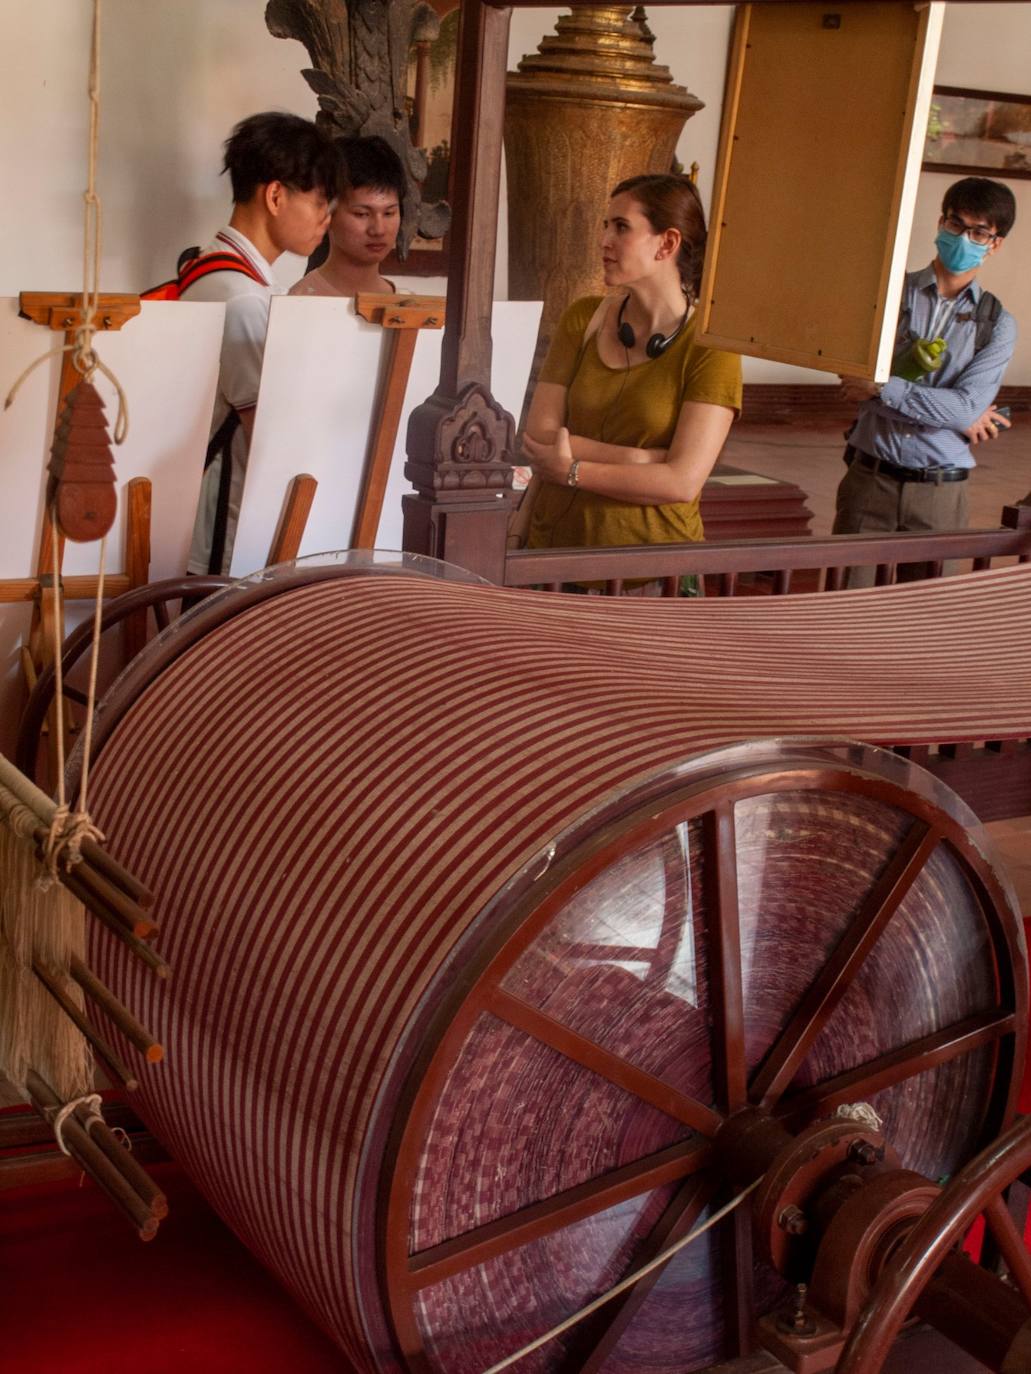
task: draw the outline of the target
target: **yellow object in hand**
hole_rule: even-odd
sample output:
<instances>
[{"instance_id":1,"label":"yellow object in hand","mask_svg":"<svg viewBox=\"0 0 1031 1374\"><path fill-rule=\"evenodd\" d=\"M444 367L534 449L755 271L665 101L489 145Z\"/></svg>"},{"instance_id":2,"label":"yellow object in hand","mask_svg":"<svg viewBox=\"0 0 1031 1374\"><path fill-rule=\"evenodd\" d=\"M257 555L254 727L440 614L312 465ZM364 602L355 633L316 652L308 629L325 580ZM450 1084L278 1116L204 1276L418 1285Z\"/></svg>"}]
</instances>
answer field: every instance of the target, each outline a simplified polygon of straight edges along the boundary
<instances>
[{"instance_id":1,"label":"yellow object in hand","mask_svg":"<svg viewBox=\"0 0 1031 1374\"><path fill-rule=\"evenodd\" d=\"M943 338L937 337L932 340L916 339L909 348L897 355L892 367L892 374L908 381L917 381L928 374L937 371L943 364L947 351L947 346Z\"/></svg>"}]
</instances>

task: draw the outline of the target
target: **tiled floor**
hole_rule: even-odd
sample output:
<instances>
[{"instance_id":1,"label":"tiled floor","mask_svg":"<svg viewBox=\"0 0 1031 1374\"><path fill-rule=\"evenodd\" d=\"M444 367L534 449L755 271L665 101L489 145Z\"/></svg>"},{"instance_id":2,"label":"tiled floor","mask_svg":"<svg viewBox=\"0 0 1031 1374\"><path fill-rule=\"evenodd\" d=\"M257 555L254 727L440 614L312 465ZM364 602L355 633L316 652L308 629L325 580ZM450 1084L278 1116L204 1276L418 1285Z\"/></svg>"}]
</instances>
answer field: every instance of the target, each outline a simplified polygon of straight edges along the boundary
<instances>
[{"instance_id":1,"label":"tiled floor","mask_svg":"<svg viewBox=\"0 0 1031 1374\"><path fill-rule=\"evenodd\" d=\"M845 470L842 461L844 442L841 425L818 429L811 426L795 429L787 425L762 425L738 424L733 430L722 455L726 462L764 475L794 482L807 493L814 516L812 534L829 535L833 521L835 492ZM1017 413L1012 429L990 443L979 445L975 451L977 467L969 485L970 526L983 528L998 525L1002 506L1021 500L1031 489L1031 414Z\"/></svg>"}]
</instances>

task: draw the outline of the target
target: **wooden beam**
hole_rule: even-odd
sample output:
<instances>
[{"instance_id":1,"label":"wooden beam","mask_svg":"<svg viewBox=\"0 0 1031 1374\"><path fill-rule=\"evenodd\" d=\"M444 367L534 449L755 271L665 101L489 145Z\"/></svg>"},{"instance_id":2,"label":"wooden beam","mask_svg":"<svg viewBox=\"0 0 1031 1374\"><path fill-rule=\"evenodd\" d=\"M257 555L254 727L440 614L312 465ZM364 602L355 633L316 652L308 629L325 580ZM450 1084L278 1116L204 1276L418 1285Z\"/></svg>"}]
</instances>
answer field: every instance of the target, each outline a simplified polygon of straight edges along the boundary
<instances>
[{"instance_id":1,"label":"wooden beam","mask_svg":"<svg viewBox=\"0 0 1031 1374\"><path fill-rule=\"evenodd\" d=\"M458 397L466 386L475 382L489 391L492 353L491 328L504 115L504 99L510 11L470 2L461 6L458 46L458 70L452 126L452 219L449 237L450 257L446 320L439 391L448 397Z\"/></svg>"}]
</instances>

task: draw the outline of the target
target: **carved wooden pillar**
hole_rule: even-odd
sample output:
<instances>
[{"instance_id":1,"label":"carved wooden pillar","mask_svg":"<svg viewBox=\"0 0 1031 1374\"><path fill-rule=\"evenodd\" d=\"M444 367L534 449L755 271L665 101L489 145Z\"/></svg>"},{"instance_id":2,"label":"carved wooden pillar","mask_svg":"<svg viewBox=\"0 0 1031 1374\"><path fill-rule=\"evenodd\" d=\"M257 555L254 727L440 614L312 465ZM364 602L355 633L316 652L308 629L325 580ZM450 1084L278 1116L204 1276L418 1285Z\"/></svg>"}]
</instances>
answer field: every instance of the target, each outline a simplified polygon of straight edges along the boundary
<instances>
[{"instance_id":1,"label":"carved wooden pillar","mask_svg":"<svg viewBox=\"0 0 1031 1374\"><path fill-rule=\"evenodd\" d=\"M460 20L456 93L452 130L453 201L450 243L450 269L440 383L432 396L412 413L408 427L406 475L417 492L404 498L404 549L450 561L497 582L503 579L506 527L511 505L513 419L491 396L491 324L510 9L464 0Z\"/></svg>"}]
</instances>

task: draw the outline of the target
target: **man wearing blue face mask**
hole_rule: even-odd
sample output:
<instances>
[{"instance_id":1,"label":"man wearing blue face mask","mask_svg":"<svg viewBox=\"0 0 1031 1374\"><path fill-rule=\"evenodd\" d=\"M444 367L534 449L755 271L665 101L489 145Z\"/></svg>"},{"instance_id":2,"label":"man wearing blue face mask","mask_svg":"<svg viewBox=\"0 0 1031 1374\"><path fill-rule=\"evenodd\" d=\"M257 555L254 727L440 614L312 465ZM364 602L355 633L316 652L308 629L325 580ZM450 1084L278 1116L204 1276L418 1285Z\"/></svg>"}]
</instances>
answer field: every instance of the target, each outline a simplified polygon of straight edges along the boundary
<instances>
[{"instance_id":1,"label":"man wearing blue face mask","mask_svg":"<svg viewBox=\"0 0 1031 1374\"><path fill-rule=\"evenodd\" d=\"M952 185L945 194L932 264L906 276L891 378L880 387L857 379L842 379L847 396L862 402L844 454L848 470L838 489L834 534L912 532L959 529L967 524L967 479L975 464L970 445L994 437L1010 423L992 404L1017 340L1016 322L993 295L982 290L974 278L983 262L999 251L1015 220L1015 197L1005 184L970 176ZM926 576L926 564L909 564L898 567L899 581ZM874 569L851 569L848 586L871 585Z\"/></svg>"}]
</instances>

